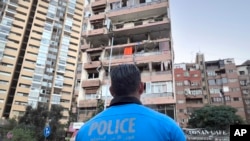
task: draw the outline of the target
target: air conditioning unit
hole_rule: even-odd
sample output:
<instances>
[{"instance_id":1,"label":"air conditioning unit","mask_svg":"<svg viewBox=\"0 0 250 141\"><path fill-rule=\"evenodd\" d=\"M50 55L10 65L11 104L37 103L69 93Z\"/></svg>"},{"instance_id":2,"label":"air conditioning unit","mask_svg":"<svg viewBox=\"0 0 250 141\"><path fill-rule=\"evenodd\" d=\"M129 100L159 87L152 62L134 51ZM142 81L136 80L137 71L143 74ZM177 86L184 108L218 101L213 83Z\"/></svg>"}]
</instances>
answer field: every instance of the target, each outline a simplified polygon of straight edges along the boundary
<instances>
[{"instance_id":1,"label":"air conditioning unit","mask_svg":"<svg viewBox=\"0 0 250 141\"><path fill-rule=\"evenodd\" d=\"M101 99L101 95L96 95L96 99Z\"/></svg>"}]
</instances>

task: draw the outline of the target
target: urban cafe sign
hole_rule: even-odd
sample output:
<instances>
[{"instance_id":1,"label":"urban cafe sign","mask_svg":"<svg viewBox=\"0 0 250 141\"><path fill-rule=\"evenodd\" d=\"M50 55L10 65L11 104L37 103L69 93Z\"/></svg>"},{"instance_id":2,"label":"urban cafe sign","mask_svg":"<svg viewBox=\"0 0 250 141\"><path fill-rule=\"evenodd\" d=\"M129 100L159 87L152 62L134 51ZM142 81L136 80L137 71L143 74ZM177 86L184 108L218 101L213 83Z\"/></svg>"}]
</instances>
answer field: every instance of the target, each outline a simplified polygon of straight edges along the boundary
<instances>
[{"instance_id":1,"label":"urban cafe sign","mask_svg":"<svg viewBox=\"0 0 250 141\"><path fill-rule=\"evenodd\" d=\"M208 130L200 128L190 129L192 128L183 128L183 132L184 131L186 135L197 136L229 136L229 132L227 132L224 130Z\"/></svg>"},{"instance_id":2,"label":"urban cafe sign","mask_svg":"<svg viewBox=\"0 0 250 141\"><path fill-rule=\"evenodd\" d=\"M224 130L208 130L199 128L193 129L188 128L184 128L183 131L184 131L187 138L187 141L212 141L214 140L223 141L221 140L225 141L229 141L229 132L228 132Z\"/></svg>"}]
</instances>

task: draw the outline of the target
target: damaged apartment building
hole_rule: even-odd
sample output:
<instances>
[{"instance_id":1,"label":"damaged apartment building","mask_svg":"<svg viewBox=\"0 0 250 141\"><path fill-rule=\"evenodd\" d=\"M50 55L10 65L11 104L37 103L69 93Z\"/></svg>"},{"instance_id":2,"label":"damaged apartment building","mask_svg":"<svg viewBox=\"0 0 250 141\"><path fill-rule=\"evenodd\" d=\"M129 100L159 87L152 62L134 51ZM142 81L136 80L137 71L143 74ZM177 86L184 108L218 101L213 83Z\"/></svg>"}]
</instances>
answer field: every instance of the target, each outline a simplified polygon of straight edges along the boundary
<instances>
[{"instance_id":1,"label":"damaged apartment building","mask_svg":"<svg viewBox=\"0 0 250 141\"><path fill-rule=\"evenodd\" d=\"M173 58L173 52L171 34L171 28L169 12L169 4L168 0L86 0L85 3L83 24L82 31L81 52L82 50L81 59L82 65L81 77L78 81L80 88L79 87L78 104L78 117L79 121L84 121L90 118L96 112L98 101L98 99L103 99L105 108L109 106L109 103L112 97L111 96L108 89L110 85L109 72L115 66L126 63L132 63L137 65L141 72L142 80L145 84L145 90L141 99L144 105L175 118L175 98L173 90L173 73L172 68Z\"/></svg>"}]
</instances>

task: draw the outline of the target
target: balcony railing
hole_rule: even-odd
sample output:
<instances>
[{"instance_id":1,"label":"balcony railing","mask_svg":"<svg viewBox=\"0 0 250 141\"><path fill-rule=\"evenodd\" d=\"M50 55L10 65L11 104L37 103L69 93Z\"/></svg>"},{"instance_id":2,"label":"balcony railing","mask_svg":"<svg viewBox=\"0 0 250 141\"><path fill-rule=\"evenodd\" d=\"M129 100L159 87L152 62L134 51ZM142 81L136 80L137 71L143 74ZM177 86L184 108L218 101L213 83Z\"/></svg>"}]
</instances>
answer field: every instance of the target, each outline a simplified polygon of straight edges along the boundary
<instances>
[{"instance_id":1,"label":"balcony railing","mask_svg":"<svg viewBox=\"0 0 250 141\"><path fill-rule=\"evenodd\" d=\"M173 97L173 93L152 93L148 94L142 94L142 98L147 97Z\"/></svg>"},{"instance_id":2,"label":"balcony railing","mask_svg":"<svg viewBox=\"0 0 250 141\"><path fill-rule=\"evenodd\" d=\"M142 3L140 4L131 3L129 6L117 8L116 9L112 9L110 10L111 12L121 10L127 10L125 9L129 10L131 8L136 8L145 6L154 4L162 2L166 2L168 0L154 0L154 1Z\"/></svg>"},{"instance_id":3,"label":"balcony railing","mask_svg":"<svg viewBox=\"0 0 250 141\"><path fill-rule=\"evenodd\" d=\"M133 53L135 54L128 56L130 55L115 55L111 56L111 59L120 59L126 57L135 57L148 56L155 55L159 55L163 54L163 52L157 51L153 52L149 52L143 53ZM109 57L110 56L104 57L105 61L107 59L108 61Z\"/></svg>"}]
</instances>

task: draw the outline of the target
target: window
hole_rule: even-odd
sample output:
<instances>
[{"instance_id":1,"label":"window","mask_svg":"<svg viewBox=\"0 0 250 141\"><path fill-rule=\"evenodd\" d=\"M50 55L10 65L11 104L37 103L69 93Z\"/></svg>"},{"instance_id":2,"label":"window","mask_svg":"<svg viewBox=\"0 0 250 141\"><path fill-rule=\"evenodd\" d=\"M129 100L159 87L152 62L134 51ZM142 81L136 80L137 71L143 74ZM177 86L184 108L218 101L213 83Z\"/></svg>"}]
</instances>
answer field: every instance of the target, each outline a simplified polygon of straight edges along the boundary
<instances>
[{"instance_id":1,"label":"window","mask_svg":"<svg viewBox=\"0 0 250 141\"><path fill-rule=\"evenodd\" d=\"M229 72L227 73L234 73L235 71L231 69L227 71Z\"/></svg>"},{"instance_id":2,"label":"window","mask_svg":"<svg viewBox=\"0 0 250 141\"><path fill-rule=\"evenodd\" d=\"M184 71L184 76L187 77L189 76L189 72L187 70L185 73Z\"/></svg>"},{"instance_id":3,"label":"window","mask_svg":"<svg viewBox=\"0 0 250 141\"><path fill-rule=\"evenodd\" d=\"M240 101L239 98L240 97L235 97L234 96L233 101Z\"/></svg>"},{"instance_id":4,"label":"window","mask_svg":"<svg viewBox=\"0 0 250 141\"><path fill-rule=\"evenodd\" d=\"M176 74L176 77L181 77L181 74Z\"/></svg>"},{"instance_id":5,"label":"window","mask_svg":"<svg viewBox=\"0 0 250 141\"><path fill-rule=\"evenodd\" d=\"M198 89L194 90L190 90L192 96L193 95L201 95L202 94L202 90Z\"/></svg>"},{"instance_id":6,"label":"window","mask_svg":"<svg viewBox=\"0 0 250 141\"><path fill-rule=\"evenodd\" d=\"M230 88L231 93L232 92L236 92L240 90L240 88Z\"/></svg>"},{"instance_id":7,"label":"window","mask_svg":"<svg viewBox=\"0 0 250 141\"><path fill-rule=\"evenodd\" d=\"M2 89L0 89L0 94L6 94L6 90Z\"/></svg>"},{"instance_id":8,"label":"window","mask_svg":"<svg viewBox=\"0 0 250 141\"><path fill-rule=\"evenodd\" d=\"M230 96L225 96L225 100L227 101L231 101L231 100Z\"/></svg>"},{"instance_id":9,"label":"window","mask_svg":"<svg viewBox=\"0 0 250 141\"><path fill-rule=\"evenodd\" d=\"M183 83L181 82L176 82L176 85L179 86L183 86Z\"/></svg>"},{"instance_id":10,"label":"window","mask_svg":"<svg viewBox=\"0 0 250 141\"><path fill-rule=\"evenodd\" d=\"M208 84L211 85L215 85L215 80L214 79L212 80L208 80Z\"/></svg>"},{"instance_id":11,"label":"window","mask_svg":"<svg viewBox=\"0 0 250 141\"><path fill-rule=\"evenodd\" d=\"M247 84L247 80L241 80L240 83L241 86L246 86Z\"/></svg>"},{"instance_id":12,"label":"window","mask_svg":"<svg viewBox=\"0 0 250 141\"><path fill-rule=\"evenodd\" d=\"M199 86L199 82L191 82L191 86Z\"/></svg>"},{"instance_id":13,"label":"window","mask_svg":"<svg viewBox=\"0 0 250 141\"><path fill-rule=\"evenodd\" d=\"M222 79L217 79L215 80L217 85L221 85L222 83Z\"/></svg>"},{"instance_id":14,"label":"window","mask_svg":"<svg viewBox=\"0 0 250 141\"><path fill-rule=\"evenodd\" d=\"M184 84L185 86L189 86L190 85L190 81L188 80L184 80Z\"/></svg>"},{"instance_id":15,"label":"window","mask_svg":"<svg viewBox=\"0 0 250 141\"><path fill-rule=\"evenodd\" d=\"M226 78L222 78L222 83L224 84L228 83L228 79Z\"/></svg>"},{"instance_id":16,"label":"window","mask_svg":"<svg viewBox=\"0 0 250 141\"><path fill-rule=\"evenodd\" d=\"M243 88L242 93L247 95L248 93L249 95L249 90L248 89L244 89Z\"/></svg>"},{"instance_id":17,"label":"window","mask_svg":"<svg viewBox=\"0 0 250 141\"><path fill-rule=\"evenodd\" d=\"M56 94L52 94L51 103L54 104L60 104L61 99L61 95Z\"/></svg>"},{"instance_id":18,"label":"window","mask_svg":"<svg viewBox=\"0 0 250 141\"><path fill-rule=\"evenodd\" d=\"M219 94L220 93L220 89L218 88L212 88L208 91L210 91L210 94Z\"/></svg>"},{"instance_id":19,"label":"window","mask_svg":"<svg viewBox=\"0 0 250 141\"><path fill-rule=\"evenodd\" d=\"M146 86L146 93L158 93L171 92L169 93L173 92L172 83L173 82L150 82L152 83L148 82L147 82L145 86Z\"/></svg>"},{"instance_id":20,"label":"window","mask_svg":"<svg viewBox=\"0 0 250 141\"><path fill-rule=\"evenodd\" d=\"M245 71L239 71L240 76L241 75L245 75Z\"/></svg>"},{"instance_id":21,"label":"window","mask_svg":"<svg viewBox=\"0 0 250 141\"><path fill-rule=\"evenodd\" d=\"M193 77L198 77L199 75L198 74L194 74Z\"/></svg>"},{"instance_id":22,"label":"window","mask_svg":"<svg viewBox=\"0 0 250 141\"><path fill-rule=\"evenodd\" d=\"M181 113L184 112L184 109L179 109L180 114Z\"/></svg>"},{"instance_id":23,"label":"window","mask_svg":"<svg viewBox=\"0 0 250 141\"><path fill-rule=\"evenodd\" d=\"M185 103L185 101L183 100L177 100L177 103L180 104Z\"/></svg>"},{"instance_id":24,"label":"window","mask_svg":"<svg viewBox=\"0 0 250 141\"><path fill-rule=\"evenodd\" d=\"M212 102L216 102L214 103L218 102L222 102L222 98L220 97L212 97Z\"/></svg>"},{"instance_id":25,"label":"window","mask_svg":"<svg viewBox=\"0 0 250 141\"><path fill-rule=\"evenodd\" d=\"M238 82L238 79L228 79L229 83L231 83Z\"/></svg>"},{"instance_id":26,"label":"window","mask_svg":"<svg viewBox=\"0 0 250 141\"><path fill-rule=\"evenodd\" d=\"M10 72L0 71L0 75L9 76L12 74Z\"/></svg>"},{"instance_id":27,"label":"window","mask_svg":"<svg viewBox=\"0 0 250 141\"><path fill-rule=\"evenodd\" d=\"M7 85L9 84L9 81L4 80L0 80L0 84Z\"/></svg>"},{"instance_id":28,"label":"window","mask_svg":"<svg viewBox=\"0 0 250 141\"><path fill-rule=\"evenodd\" d=\"M185 93L183 92L185 91L176 91L176 94L180 94L180 95Z\"/></svg>"},{"instance_id":29,"label":"window","mask_svg":"<svg viewBox=\"0 0 250 141\"><path fill-rule=\"evenodd\" d=\"M210 76L216 76L216 75L215 71L207 71L207 75Z\"/></svg>"}]
</instances>

